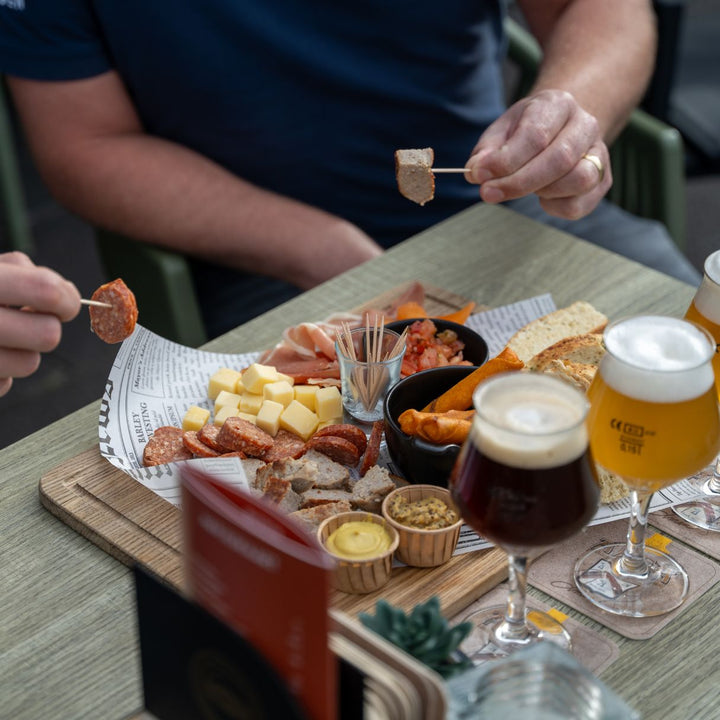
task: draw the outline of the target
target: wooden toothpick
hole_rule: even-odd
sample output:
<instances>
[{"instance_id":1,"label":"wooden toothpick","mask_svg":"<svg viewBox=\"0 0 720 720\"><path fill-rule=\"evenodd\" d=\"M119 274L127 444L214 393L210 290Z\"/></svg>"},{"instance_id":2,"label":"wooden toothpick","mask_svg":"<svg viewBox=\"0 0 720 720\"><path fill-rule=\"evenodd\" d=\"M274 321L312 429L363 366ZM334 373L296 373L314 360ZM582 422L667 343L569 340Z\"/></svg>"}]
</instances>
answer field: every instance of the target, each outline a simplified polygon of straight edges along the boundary
<instances>
[{"instance_id":1,"label":"wooden toothpick","mask_svg":"<svg viewBox=\"0 0 720 720\"><path fill-rule=\"evenodd\" d=\"M113 307L111 304L103 302L87 299L81 298L81 304L89 306L109 308Z\"/></svg>"}]
</instances>

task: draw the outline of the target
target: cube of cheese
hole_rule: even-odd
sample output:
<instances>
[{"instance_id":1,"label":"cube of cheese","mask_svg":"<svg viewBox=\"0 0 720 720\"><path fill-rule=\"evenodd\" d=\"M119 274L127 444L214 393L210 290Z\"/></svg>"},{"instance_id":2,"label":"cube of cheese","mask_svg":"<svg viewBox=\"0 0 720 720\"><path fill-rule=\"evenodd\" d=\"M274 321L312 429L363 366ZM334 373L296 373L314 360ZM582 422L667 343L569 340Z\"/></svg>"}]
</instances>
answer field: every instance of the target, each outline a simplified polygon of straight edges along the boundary
<instances>
[{"instance_id":1,"label":"cube of cheese","mask_svg":"<svg viewBox=\"0 0 720 720\"><path fill-rule=\"evenodd\" d=\"M242 377L243 386L247 392L261 394L264 385L278 380L278 375L276 369L272 366L268 366L257 363L253 363L243 372Z\"/></svg>"},{"instance_id":2,"label":"cube of cheese","mask_svg":"<svg viewBox=\"0 0 720 720\"><path fill-rule=\"evenodd\" d=\"M254 424L256 423L256 416L253 414L248 414L228 406L224 406L214 417L214 424L221 427L228 417L239 417L248 421Z\"/></svg>"},{"instance_id":3,"label":"cube of cheese","mask_svg":"<svg viewBox=\"0 0 720 720\"><path fill-rule=\"evenodd\" d=\"M234 392L237 394L242 394L246 389L243 383L242 378L242 374L237 380Z\"/></svg>"},{"instance_id":4,"label":"cube of cheese","mask_svg":"<svg viewBox=\"0 0 720 720\"><path fill-rule=\"evenodd\" d=\"M236 384L241 375L239 371L228 368L220 368L210 377L208 385L208 397L214 401L222 390L233 393L236 391Z\"/></svg>"},{"instance_id":5,"label":"cube of cheese","mask_svg":"<svg viewBox=\"0 0 720 720\"><path fill-rule=\"evenodd\" d=\"M294 386L294 399L306 406L309 409L314 412L316 408L316 394L319 386L302 384Z\"/></svg>"},{"instance_id":6,"label":"cube of cheese","mask_svg":"<svg viewBox=\"0 0 720 720\"><path fill-rule=\"evenodd\" d=\"M277 372L278 378L280 380L284 380L288 382L291 386L293 386L295 381L293 377L289 375L279 372Z\"/></svg>"},{"instance_id":7,"label":"cube of cheese","mask_svg":"<svg viewBox=\"0 0 720 720\"><path fill-rule=\"evenodd\" d=\"M341 415L340 417L332 418L329 420L319 422L318 426L316 430L320 430L326 427L338 424L341 424L345 421Z\"/></svg>"},{"instance_id":8,"label":"cube of cheese","mask_svg":"<svg viewBox=\"0 0 720 720\"><path fill-rule=\"evenodd\" d=\"M240 396L239 408L242 412L257 415L258 411L259 411L264 399L262 395L245 391Z\"/></svg>"},{"instance_id":9,"label":"cube of cheese","mask_svg":"<svg viewBox=\"0 0 720 720\"><path fill-rule=\"evenodd\" d=\"M222 389L215 399L214 411L215 415L221 407L230 406L236 409L239 407L241 396L237 394L223 390Z\"/></svg>"},{"instance_id":10,"label":"cube of cheese","mask_svg":"<svg viewBox=\"0 0 720 720\"><path fill-rule=\"evenodd\" d=\"M207 423L210 417L210 410L194 405L191 405L185 413L182 423L182 429L185 431L197 431Z\"/></svg>"},{"instance_id":11,"label":"cube of cheese","mask_svg":"<svg viewBox=\"0 0 720 720\"><path fill-rule=\"evenodd\" d=\"M240 415L240 411L235 407L227 405L219 408L217 412L215 412L213 421L215 425L222 426L224 422L228 417Z\"/></svg>"},{"instance_id":12,"label":"cube of cheese","mask_svg":"<svg viewBox=\"0 0 720 720\"><path fill-rule=\"evenodd\" d=\"M258 427L274 437L277 433L280 427L280 417L285 408L282 403L266 399L263 403L256 417L256 423Z\"/></svg>"},{"instance_id":13,"label":"cube of cheese","mask_svg":"<svg viewBox=\"0 0 720 720\"><path fill-rule=\"evenodd\" d=\"M294 398L293 386L284 380L266 384L263 388L263 398L266 400L271 400L279 403L283 405L283 407L287 407Z\"/></svg>"},{"instance_id":14,"label":"cube of cheese","mask_svg":"<svg viewBox=\"0 0 720 720\"><path fill-rule=\"evenodd\" d=\"M316 395L316 413L320 421L325 421L332 418L341 417L343 414L342 397L336 385L319 388Z\"/></svg>"},{"instance_id":15,"label":"cube of cheese","mask_svg":"<svg viewBox=\"0 0 720 720\"><path fill-rule=\"evenodd\" d=\"M283 411L280 417L280 427L299 436L306 442L315 431L318 424L318 416L297 400L293 400Z\"/></svg>"}]
</instances>

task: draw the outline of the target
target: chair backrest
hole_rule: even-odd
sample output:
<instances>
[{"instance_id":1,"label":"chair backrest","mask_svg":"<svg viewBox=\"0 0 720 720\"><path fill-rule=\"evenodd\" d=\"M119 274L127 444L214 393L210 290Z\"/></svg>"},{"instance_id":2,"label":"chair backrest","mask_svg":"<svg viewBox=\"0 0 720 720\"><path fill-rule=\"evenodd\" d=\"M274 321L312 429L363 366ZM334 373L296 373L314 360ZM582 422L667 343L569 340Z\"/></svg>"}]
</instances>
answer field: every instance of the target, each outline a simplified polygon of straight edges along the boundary
<instances>
[{"instance_id":1,"label":"chair backrest","mask_svg":"<svg viewBox=\"0 0 720 720\"><path fill-rule=\"evenodd\" d=\"M135 294L139 310L138 321L146 328L166 338L190 347L197 347L208 341L189 264L183 255L141 242L101 229L96 229L96 240L101 262L109 279L121 277Z\"/></svg>"},{"instance_id":2,"label":"chair backrest","mask_svg":"<svg viewBox=\"0 0 720 720\"><path fill-rule=\"evenodd\" d=\"M610 149L613 172L613 185L608 194L609 199L624 209L638 216L662 222L678 247L684 251L686 244L685 164L684 142L676 129L638 109L633 112L625 128ZM520 74L515 91L516 98L526 94L534 81L543 52L535 39L512 18L507 18L505 26L508 38L508 58L518 69Z\"/></svg>"},{"instance_id":3,"label":"chair backrest","mask_svg":"<svg viewBox=\"0 0 720 720\"><path fill-rule=\"evenodd\" d=\"M4 234L7 239L7 249L19 250L31 255L34 248L23 184L16 149L16 137L14 133L9 100L3 79L0 75L0 213L2 214Z\"/></svg>"},{"instance_id":4,"label":"chair backrest","mask_svg":"<svg viewBox=\"0 0 720 720\"><path fill-rule=\"evenodd\" d=\"M638 108L633 113L630 121L610 149L613 172L613 185L608 194L609 199L635 215L661 221L680 250L686 251L686 203L684 143L680 131Z\"/></svg>"}]
</instances>

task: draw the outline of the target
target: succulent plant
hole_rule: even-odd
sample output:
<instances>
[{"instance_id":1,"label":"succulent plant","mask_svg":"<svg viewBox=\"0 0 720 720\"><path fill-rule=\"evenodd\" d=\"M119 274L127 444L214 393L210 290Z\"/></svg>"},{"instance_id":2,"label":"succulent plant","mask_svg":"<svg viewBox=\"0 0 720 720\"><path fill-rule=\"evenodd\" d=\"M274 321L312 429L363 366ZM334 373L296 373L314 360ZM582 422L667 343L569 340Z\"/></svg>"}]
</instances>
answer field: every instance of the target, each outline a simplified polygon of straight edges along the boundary
<instances>
[{"instance_id":1,"label":"succulent plant","mask_svg":"<svg viewBox=\"0 0 720 720\"><path fill-rule=\"evenodd\" d=\"M363 625L377 633L447 679L469 668L472 664L469 659L457 650L459 645L468 635L472 627L472 623L466 622L450 627L440 610L440 603L438 597L434 596L424 603L416 605L408 614L384 600L377 600L374 616L367 613L360 613L359 618Z\"/></svg>"}]
</instances>

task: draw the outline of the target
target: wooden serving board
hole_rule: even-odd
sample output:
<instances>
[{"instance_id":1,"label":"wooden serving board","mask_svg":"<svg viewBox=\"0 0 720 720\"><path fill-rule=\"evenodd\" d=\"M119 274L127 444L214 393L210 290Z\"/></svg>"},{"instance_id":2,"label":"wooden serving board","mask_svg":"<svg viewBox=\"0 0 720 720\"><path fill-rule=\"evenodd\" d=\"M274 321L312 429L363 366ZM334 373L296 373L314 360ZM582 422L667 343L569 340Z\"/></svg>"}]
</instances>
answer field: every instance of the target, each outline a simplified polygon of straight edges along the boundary
<instances>
[{"instance_id":1,"label":"wooden serving board","mask_svg":"<svg viewBox=\"0 0 720 720\"><path fill-rule=\"evenodd\" d=\"M47 510L112 556L129 566L138 561L180 590L183 585L181 547L182 533L181 510L157 495L106 460L96 447L62 463L41 478L39 488L41 502ZM407 610L435 595L440 598L444 614L454 616L468 605L507 577L506 554L496 548L454 556L449 562L435 568L396 567L388 584L372 594L354 595L333 591L332 606L351 615L373 610L377 600L382 598ZM425 307L430 314L445 314L461 307L468 301L450 292L425 286ZM358 309L386 307L412 284L407 283L376 298Z\"/></svg>"},{"instance_id":2,"label":"wooden serving board","mask_svg":"<svg viewBox=\"0 0 720 720\"><path fill-rule=\"evenodd\" d=\"M125 564L141 563L180 590L183 584L181 549L182 533L181 510L160 497L106 460L96 447L62 463L41 478L40 485L40 499L44 507L76 531ZM372 594L354 595L333 591L332 606L351 615L364 611L372 611L377 599L382 598L407 610L435 595L440 598L443 610L448 616L456 615L468 605L507 577L506 554L496 548L454 556L448 563L435 568L396 567L387 585Z\"/></svg>"}]
</instances>

